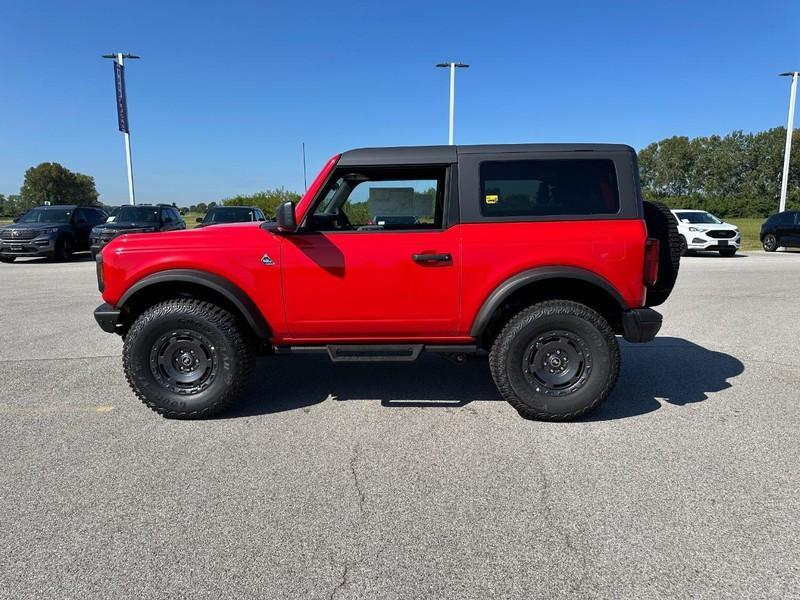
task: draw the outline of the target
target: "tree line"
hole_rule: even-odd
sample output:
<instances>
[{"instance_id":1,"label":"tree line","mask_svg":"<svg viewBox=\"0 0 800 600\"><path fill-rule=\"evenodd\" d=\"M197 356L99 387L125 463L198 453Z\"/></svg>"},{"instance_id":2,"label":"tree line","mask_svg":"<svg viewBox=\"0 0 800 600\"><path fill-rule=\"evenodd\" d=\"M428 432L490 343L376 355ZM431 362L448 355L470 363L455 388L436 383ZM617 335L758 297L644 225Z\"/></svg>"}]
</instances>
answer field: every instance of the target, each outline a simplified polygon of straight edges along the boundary
<instances>
[{"instance_id":1,"label":"tree line","mask_svg":"<svg viewBox=\"0 0 800 600\"><path fill-rule=\"evenodd\" d=\"M645 199L662 201L672 207L703 209L722 217L765 217L777 211L782 173L786 128L780 127L757 133L733 132L724 136L693 137L675 136L650 144L638 153L639 166L642 189ZM787 209L800 208L800 130L794 130L792 142L794 151L791 157L788 182Z\"/></svg>"},{"instance_id":2,"label":"tree line","mask_svg":"<svg viewBox=\"0 0 800 600\"><path fill-rule=\"evenodd\" d=\"M779 127L756 133L733 132L723 136L715 135L704 137L673 136L653 143L639 151L638 156L642 189L645 199L661 201L673 207L704 209L723 217L765 217L777 211L782 171L786 128ZM47 162L28 169L19 193L6 196L0 194L0 216L17 217L33 207L47 204L100 204L94 180L91 176L71 171L58 163ZM190 211L203 212L219 204L234 206L257 206L272 218L279 203L288 200L296 203L302 197L297 193L280 187L246 195L239 195L206 204L202 202L185 207ZM790 164L787 208L800 209L800 129L793 132L793 152Z\"/></svg>"}]
</instances>

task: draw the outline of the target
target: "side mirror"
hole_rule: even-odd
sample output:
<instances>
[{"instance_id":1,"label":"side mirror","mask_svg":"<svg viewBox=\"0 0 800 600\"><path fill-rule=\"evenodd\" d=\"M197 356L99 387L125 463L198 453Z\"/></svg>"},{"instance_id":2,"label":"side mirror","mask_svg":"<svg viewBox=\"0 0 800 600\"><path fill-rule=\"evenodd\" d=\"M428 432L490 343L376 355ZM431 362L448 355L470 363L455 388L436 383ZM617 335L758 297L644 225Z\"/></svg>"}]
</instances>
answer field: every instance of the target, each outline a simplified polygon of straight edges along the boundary
<instances>
[{"instance_id":1,"label":"side mirror","mask_svg":"<svg viewBox=\"0 0 800 600\"><path fill-rule=\"evenodd\" d=\"M297 227L295 209L294 204L290 201L285 201L278 206L276 212L276 219L279 231L284 232L291 232L296 231Z\"/></svg>"},{"instance_id":2,"label":"side mirror","mask_svg":"<svg viewBox=\"0 0 800 600\"><path fill-rule=\"evenodd\" d=\"M202 223L203 221L203 217L197 217L196 220L197 223Z\"/></svg>"},{"instance_id":3,"label":"side mirror","mask_svg":"<svg viewBox=\"0 0 800 600\"><path fill-rule=\"evenodd\" d=\"M14 223L17 223L20 219L20 217L15 217L13 220Z\"/></svg>"}]
</instances>

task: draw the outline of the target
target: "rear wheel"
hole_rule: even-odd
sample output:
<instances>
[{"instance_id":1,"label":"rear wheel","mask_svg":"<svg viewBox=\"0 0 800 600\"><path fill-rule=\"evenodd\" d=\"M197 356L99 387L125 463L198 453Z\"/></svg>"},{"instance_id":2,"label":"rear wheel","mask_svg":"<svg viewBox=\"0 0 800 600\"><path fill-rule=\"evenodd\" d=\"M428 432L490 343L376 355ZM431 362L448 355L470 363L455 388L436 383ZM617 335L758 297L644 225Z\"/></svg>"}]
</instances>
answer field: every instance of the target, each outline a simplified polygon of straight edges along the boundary
<instances>
[{"instance_id":1,"label":"rear wheel","mask_svg":"<svg viewBox=\"0 0 800 600\"><path fill-rule=\"evenodd\" d=\"M252 353L240 326L233 315L212 303L190 299L175 299L160 303L148 309L137 318L126 335L123 350L123 364L129 384L140 399L153 410L169 418L198 418L219 414L232 405L241 393L247 382L253 363Z\"/></svg>"},{"instance_id":2,"label":"rear wheel","mask_svg":"<svg viewBox=\"0 0 800 600\"><path fill-rule=\"evenodd\" d=\"M679 270L681 251L681 242L685 240L678 230L676 219L667 206L660 203L649 202L645 201L643 205L645 221L647 226L648 236L659 240L659 262L658 275L655 283L647 289L646 306L656 306L662 304L669 296L674 286Z\"/></svg>"},{"instance_id":3,"label":"rear wheel","mask_svg":"<svg viewBox=\"0 0 800 600\"><path fill-rule=\"evenodd\" d=\"M779 246L777 238L774 234L768 234L764 236L762 243L763 249L768 252L774 252Z\"/></svg>"},{"instance_id":4,"label":"rear wheel","mask_svg":"<svg viewBox=\"0 0 800 600\"><path fill-rule=\"evenodd\" d=\"M523 310L510 320L494 342L489 358L490 370L500 393L525 418L548 420L569 420L587 413L606 400L617 380L620 362L619 348L612 329L603 317L585 305L570 301L553 300L540 303Z\"/></svg>"},{"instance_id":5,"label":"rear wheel","mask_svg":"<svg viewBox=\"0 0 800 600\"><path fill-rule=\"evenodd\" d=\"M721 249L719 250L719 254L723 257L733 257L736 253L736 248L729 248L725 249Z\"/></svg>"}]
</instances>

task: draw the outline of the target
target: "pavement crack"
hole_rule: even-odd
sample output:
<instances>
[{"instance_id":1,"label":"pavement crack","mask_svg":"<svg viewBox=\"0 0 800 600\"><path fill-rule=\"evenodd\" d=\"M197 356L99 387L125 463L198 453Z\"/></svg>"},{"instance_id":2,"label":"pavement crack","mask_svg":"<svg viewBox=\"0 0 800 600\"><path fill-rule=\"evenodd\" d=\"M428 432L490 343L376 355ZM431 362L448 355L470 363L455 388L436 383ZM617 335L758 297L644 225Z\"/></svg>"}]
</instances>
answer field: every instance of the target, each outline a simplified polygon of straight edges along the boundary
<instances>
[{"instance_id":1,"label":"pavement crack","mask_svg":"<svg viewBox=\"0 0 800 600\"><path fill-rule=\"evenodd\" d=\"M329 596L329 600L333 600L342 588L347 585L347 577L349 569L349 565L345 564L343 570L340 581L332 591Z\"/></svg>"},{"instance_id":2,"label":"pavement crack","mask_svg":"<svg viewBox=\"0 0 800 600\"><path fill-rule=\"evenodd\" d=\"M353 450L349 465L358 499L359 512L363 517L365 501L365 494L360 481L356 467L360 454L360 445L355 445Z\"/></svg>"}]
</instances>

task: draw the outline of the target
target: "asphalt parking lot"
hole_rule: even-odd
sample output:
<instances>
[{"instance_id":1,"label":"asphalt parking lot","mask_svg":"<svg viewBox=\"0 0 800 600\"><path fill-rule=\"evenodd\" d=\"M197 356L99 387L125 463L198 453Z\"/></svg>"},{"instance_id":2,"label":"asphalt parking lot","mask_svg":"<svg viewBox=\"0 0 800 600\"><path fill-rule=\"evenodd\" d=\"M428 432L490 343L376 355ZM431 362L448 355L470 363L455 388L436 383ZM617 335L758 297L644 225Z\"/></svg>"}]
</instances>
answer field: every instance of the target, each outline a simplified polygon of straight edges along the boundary
<instances>
[{"instance_id":1,"label":"asphalt parking lot","mask_svg":"<svg viewBox=\"0 0 800 600\"><path fill-rule=\"evenodd\" d=\"M99 299L91 260L62 265L41 261L0 265L0 593L3 598L534 598L578 597L637 598L800 597L800 253L756 253L729 259L707 256L685 258L674 296L661 308L666 321L658 340L647 345L624 345L621 380L609 402L585 421L561 424L524 421L496 393L484 361L458 366L431 355L412 365L333 365L321 356L263 358L243 403L226 418L197 422L166 421L147 409L130 393L121 370L121 340L97 329L91 314Z\"/></svg>"}]
</instances>

